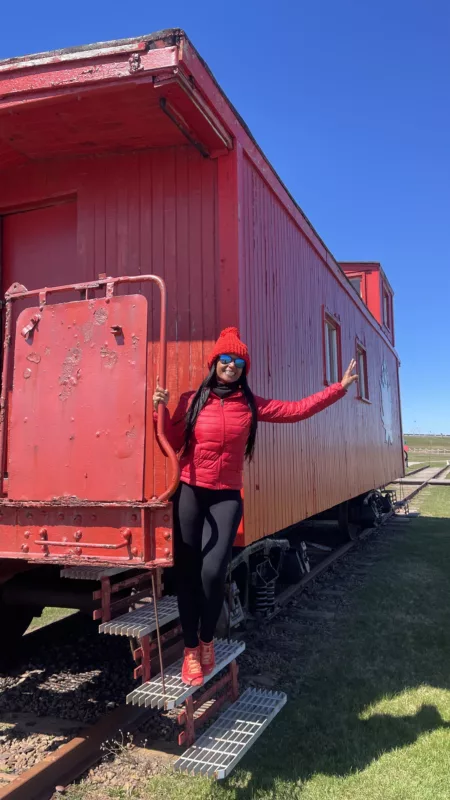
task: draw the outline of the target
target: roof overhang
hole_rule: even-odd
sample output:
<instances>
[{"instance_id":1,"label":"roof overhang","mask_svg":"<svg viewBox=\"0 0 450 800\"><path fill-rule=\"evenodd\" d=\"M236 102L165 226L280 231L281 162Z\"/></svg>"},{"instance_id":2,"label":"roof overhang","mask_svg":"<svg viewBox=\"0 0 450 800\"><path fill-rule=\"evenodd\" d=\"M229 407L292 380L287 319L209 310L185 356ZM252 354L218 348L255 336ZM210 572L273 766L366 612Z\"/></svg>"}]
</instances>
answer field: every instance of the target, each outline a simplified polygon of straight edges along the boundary
<instances>
[{"instance_id":1,"label":"roof overhang","mask_svg":"<svg viewBox=\"0 0 450 800\"><path fill-rule=\"evenodd\" d=\"M147 37L0 61L0 169L36 159L118 152L154 147L174 146L191 142L205 156L214 156L233 148L233 138L215 110L197 88L183 60L183 49L187 40L182 31L167 31Z\"/></svg>"}]
</instances>

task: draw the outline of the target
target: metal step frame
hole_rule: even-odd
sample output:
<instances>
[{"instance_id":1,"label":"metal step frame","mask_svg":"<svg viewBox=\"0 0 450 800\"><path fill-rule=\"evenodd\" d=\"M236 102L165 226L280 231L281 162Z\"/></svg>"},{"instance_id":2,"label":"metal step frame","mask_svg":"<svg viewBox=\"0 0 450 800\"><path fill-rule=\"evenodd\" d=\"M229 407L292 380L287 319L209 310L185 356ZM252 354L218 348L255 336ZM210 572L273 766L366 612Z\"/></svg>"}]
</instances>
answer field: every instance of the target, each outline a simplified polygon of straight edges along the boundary
<instances>
[{"instance_id":1,"label":"metal step frame","mask_svg":"<svg viewBox=\"0 0 450 800\"><path fill-rule=\"evenodd\" d=\"M284 693L248 688L236 702L222 714L219 718L175 763L174 768L178 771L215 778L220 780L226 778L286 703L287 697Z\"/></svg>"}]
</instances>

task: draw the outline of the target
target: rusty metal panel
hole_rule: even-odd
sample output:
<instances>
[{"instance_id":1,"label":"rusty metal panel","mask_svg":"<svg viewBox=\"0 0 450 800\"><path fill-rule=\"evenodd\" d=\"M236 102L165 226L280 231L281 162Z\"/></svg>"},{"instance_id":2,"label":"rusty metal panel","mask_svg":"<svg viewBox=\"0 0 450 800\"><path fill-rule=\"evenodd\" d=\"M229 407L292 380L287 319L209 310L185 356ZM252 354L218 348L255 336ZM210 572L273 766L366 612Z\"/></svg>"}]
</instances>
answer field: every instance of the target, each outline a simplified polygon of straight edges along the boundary
<instances>
[{"instance_id":1,"label":"rusty metal panel","mask_svg":"<svg viewBox=\"0 0 450 800\"><path fill-rule=\"evenodd\" d=\"M29 308L21 313L17 322L15 342L13 397L10 425L8 469L9 477L8 497L13 500L49 500L71 496L86 501L138 501L143 499L147 345L147 300L139 294Z\"/></svg>"},{"instance_id":2,"label":"rusty metal panel","mask_svg":"<svg viewBox=\"0 0 450 800\"><path fill-rule=\"evenodd\" d=\"M0 509L0 557L22 558L40 563L85 564L97 565L105 561L111 564L134 567L142 566L173 566L172 505L159 508L151 508L140 506L107 505L63 506L24 503L23 505L3 505Z\"/></svg>"}]
</instances>

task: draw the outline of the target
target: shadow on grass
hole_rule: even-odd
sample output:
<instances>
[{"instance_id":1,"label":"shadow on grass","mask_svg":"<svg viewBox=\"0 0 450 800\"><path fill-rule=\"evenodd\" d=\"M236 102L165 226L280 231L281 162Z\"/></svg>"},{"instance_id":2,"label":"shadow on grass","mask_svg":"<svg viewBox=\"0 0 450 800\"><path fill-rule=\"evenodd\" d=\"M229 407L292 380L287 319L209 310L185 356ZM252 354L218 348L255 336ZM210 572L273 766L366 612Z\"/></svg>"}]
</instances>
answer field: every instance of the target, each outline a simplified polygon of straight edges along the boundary
<instances>
[{"instance_id":1,"label":"shadow on grass","mask_svg":"<svg viewBox=\"0 0 450 800\"><path fill-rule=\"evenodd\" d=\"M368 569L365 585L352 593L350 605L337 621L329 640L322 642L311 659L304 676L299 675L294 663L288 666L280 688L287 691L289 702L261 743L244 762L243 768L252 774L249 782L231 779L224 784L237 800L249 800L265 790L268 796L276 796L280 781L290 782L298 787L317 773L341 778L363 769L384 753L413 744L422 735L450 726L433 702L433 690L450 690L450 608L447 577L450 573L450 518L419 518L388 538L379 540L374 546L385 548L385 555L376 566ZM380 713L376 705L382 700L389 711L389 702L395 698L395 706L403 714ZM450 720L450 697L439 696L439 703L445 702ZM410 691L404 706L397 696Z\"/></svg>"}]
</instances>

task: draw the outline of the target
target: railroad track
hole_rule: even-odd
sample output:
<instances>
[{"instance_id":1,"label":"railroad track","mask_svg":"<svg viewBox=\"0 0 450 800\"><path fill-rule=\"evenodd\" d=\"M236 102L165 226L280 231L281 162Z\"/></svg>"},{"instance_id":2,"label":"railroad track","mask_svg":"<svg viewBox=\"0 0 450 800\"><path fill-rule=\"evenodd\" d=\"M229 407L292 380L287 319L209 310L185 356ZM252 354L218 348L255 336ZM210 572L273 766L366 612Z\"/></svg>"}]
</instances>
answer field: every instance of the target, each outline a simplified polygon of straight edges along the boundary
<instances>
[{"instance_id":1,"label":"railroad track","mask_svg":"<svg viewBox=\"0 0 450 800\"><path fill-rule=\"evenodd\" d=\"M140 726L149 715L149 710L137 706L121 704L46 757L30 769L25 771L0 790L0 800L49 800L57 789L62 790L99 760L102 754L101 745L121 729L129 731ZM356 539L339 546L320 561L296 584L285 589L277 596L275 609L264 621L266 625L270 625L275 633L271 643L282 652L299 653L298 636L318 625L331 623L334 611L312 608L295 609L294 620L289 612L286 618L277 622L277 617L286 611L286 607L303 591L365 539L393 518L408 520L403 516L396 516L394 510L385 515L379 527L367 529ZM405 505L434 479L430 476L412 489L410 493L399 502L399 509ZM334 600L340 596L339 590L328 587L324 591L326 596ZM261 633L261 619L255 634L254 646L258 648L258 637ZM241 637L252 636L251 629ZM44 634L44 628L32 635ZM67 619L53 625L61 626Z\"/></svg>"}]
</instances>

